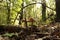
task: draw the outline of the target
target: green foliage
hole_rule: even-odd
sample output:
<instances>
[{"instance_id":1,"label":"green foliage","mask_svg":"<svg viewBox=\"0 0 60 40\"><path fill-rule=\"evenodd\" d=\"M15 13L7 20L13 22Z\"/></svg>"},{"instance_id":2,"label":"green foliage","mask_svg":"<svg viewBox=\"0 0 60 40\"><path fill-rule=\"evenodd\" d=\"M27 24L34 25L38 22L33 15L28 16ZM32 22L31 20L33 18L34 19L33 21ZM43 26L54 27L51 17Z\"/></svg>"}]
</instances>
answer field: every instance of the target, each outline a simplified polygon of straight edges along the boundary
<instances>
[{"instance_id":1,"label":"green foliage","mask_svg":"<svg viewBox=\"0 0 60 40\"><path fill-rule=\"evenodd\" d=\"M46 17L49 17L46 22L47 22L47 24L50 23L55 20L54 19L56 16L55 15L56 15L56 12L48 8L46 8ZM55 7L55 0L46 1L46 3L48 7L55 9L56 7ZM52 16L49 15L53 14ZM53 19L53 20L50 20ZM49 16L50 16L50 17Z\"/></svg>"},{"instance_id":2,"label":"green foliage","mask_svg":"<svg viewBox=\"0 0 60 40\"><path fill-rule=\"evenodd\" d=\"M8 18L8 13L10 16L9 16L9 19L10 19L10 24L12 24L13 22L12 20L14 20L17 14L21 9L22 0L9 0L7 1L7 0L4 1L4 0L0 4L1 6L0 6L0 14L1 16L0 16L0 24L7 24L7 22L8 21L7 18ZM8 12L8 9L7 8L10 7L9 11L10 10L10 12ZM9 2L8 2L9 1ZM9 6L8 5L9 5ZM10 14L9 13L10 13Z\"/></svg>"},{"instance_id":3,"label":"green foliage","mask_svg":"<svg viewBox=\"0 0 60 40\"><path fill-rule=\"evenodd\" d=\"M35 3L35 2L41 2L42 0L25 0L23 1L23 0L10 0L10 1L8 0L9 2L8 2L5 0L5 1L3 1L0 3L0 24L7 24L7 22L8 21L7 18L8 18L8 13L10 16L9 16L9 19L10 19L10 24L13 24L14 20L19 12L20 13L22 8L22 3L24 3L24 6L25 6L31 3ZM45 24L47 24L51 22L54 20L56 14L56 12L46 7L46 13L45 14L42 14L42 5L41 4L34 4L34 5L31 5L27 7L25 9L23 9L24 13L23 13L23 19L25 19L26 16L26 20L29 20L29 18L33 18L35 21L34 24L37 25L42 23L43 24L44 22L42 21L42 15L45 15L46 14L46 23ZM52 8L55 9L55 1L54 0L49 0L47 1L47 0L45 0L46 1L46 6L47 6ZM15 25L17 25L19 21L19 20L17 20L15 21ZM10 7L10 15L7 8L8 6ZM49 17L49 15L54 14L53 15ZM17 19L19 18L19 15L18 15ZM51 20L51 17L53 20ZM8 5L7 5L8 4ZM10 5L10 6L9 5ZM48 17L49 17L49 18ZM44 18L43 19L44 19Z\"/></svg>"}]
</instances>

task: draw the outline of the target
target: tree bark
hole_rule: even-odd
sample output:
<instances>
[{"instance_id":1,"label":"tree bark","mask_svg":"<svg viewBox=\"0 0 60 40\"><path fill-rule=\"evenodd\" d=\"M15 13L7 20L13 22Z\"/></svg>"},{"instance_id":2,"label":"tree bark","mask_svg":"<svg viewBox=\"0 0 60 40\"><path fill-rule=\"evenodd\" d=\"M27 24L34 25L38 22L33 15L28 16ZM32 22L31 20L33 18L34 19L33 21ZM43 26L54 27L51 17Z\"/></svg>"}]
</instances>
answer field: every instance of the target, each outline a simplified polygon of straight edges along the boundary
<instances>
[{"instance_id":1,"label":"tree bark","mask_svg":"<svg viewBox=\"0 0 60 40\"><path fill-rule=\"evenodd\" d=\"M19 18L19 23L20 25L23 18L23 8L24 4L23 6L24 3L22 3L21 6L22 6Z\"/></svg>"},{"instance_id":2,"label":"tree bark","mask_svg":"<svg viewBox=\"0 0 60 40\"><path fill-rule=\"evenodd\" d=\"M46 21L46 1L45 0L41 1L43 2L42 7L42 20L45 21Z\"/></svg>"},{"instance_id":3,"label":"tree bark","mask_svg":"<svg viewBox=\"0 0 60 40\"><path fill-rule=\"evenodd\" d=\"M10 24L11 19L10 18L10 10L11 12L10 7L10 3L7 2L7 24Z\"/></svg>"},{"instance_id":4,"label":"tree bark","mask_svg":"<svg viewBox=\"0 0 60 40\"><path fill-rule=\"evenodd\" d=\"M56 21L59 22L60 22L60 0L55 0L56 4Z\"/></svg>"}]
</instances>

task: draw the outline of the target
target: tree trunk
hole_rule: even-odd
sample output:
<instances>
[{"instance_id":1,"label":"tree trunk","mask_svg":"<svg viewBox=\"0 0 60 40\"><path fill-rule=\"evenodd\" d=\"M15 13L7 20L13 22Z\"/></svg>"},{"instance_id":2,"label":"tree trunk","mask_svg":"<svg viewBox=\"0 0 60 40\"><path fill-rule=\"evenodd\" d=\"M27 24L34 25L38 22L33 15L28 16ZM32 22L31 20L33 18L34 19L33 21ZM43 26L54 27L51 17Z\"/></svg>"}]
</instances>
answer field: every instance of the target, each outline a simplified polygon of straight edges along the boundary
<instances>
[{"instance_id":1,"label":"tree trunk","mask_svg":"<svg viewBox=\"0 0 60 40\"><path fill-rule=\"evenodd\" d=\"M60 0L55 0L56 2L56 21L59 22L60 22Z\"/></svg>"},{"instance_id":2,"label":"tree trunk","mask_svg":"<svg viewBox=\"0 0 60 40\"><path fill-rule=\"evenodd\" d=\"M7 2L7 24L10 24L11 19L10 18L10 3Z\"/></svg>"},{"instance_id":3,"label":"tree trunk","mask_svg":"<svg viewBox=\"0 0 60 40\"><path fill-rule=\"evenodd\" d=\"M41 1L43 2L42 7L42 20L45 21L46 21L46 1L45 0Z\"/></svg>"},{"instance_id":4,"label":"tree trunk","mask_svg":"<svg viewBox=\"0 0 60 40\"><path fill-rule=\"evenodd\" d=\"M21 4L22 6L19 18L19 23L20 25L23 18L23 3Z\"/></svg>"}]
</instances>

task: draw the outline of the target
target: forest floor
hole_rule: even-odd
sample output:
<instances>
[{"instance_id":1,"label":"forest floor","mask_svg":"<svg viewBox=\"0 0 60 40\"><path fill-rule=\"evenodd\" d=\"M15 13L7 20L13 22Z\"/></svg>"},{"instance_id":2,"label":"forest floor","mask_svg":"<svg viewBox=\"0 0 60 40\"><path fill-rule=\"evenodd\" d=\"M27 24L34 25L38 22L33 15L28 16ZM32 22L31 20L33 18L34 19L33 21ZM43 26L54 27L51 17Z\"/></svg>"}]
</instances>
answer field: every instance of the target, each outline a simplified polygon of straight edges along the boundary
<instances>
[{"instance_id":1,"label":"forest floor","mask_svg":"<svg viewBox=\"0 0 60 40\"><path fill-rule=\"evenodd\" d=\"M9 31L16 31L18 29L18 30L20 30L20 32L17 33L18 32L8 33L8 32L1 34L1 32L0 32L0 40L37 40L38 39L38 40L43 40L42 38L46 37L47 35L44 34L43 33L46 33L46 30L48 33L51 33L50 36L52 36L53 38L59 38L59 40L60 40L60 23L53 23L49 25L40 25L40 27L37 27L37 28L36 27L30 28L30 29L24 29L21 31L21 29L19 29L18 28L17 29L15 27L12 27L12 29L9 30L9 28L7 28L7 30L9 30ZM38 32L40 32L41 34L43 34L43 37L41 38L38 37L40 35L41 36ZM2 31L2 28L0 28L0 31ZM49 30L48 32L47 30ZM53 31L55 31L53 32ZM5 29L6 30L6 29ZM12 29L13 29L13 30ZM4 30L3 30L4 31ZM41 32L42 32L42 33ZM38 33L38 34L37 34ZM44 36L45 35L45 36ZM49 35L48 36L49 36Z\"/></svg>"}]
</instances>

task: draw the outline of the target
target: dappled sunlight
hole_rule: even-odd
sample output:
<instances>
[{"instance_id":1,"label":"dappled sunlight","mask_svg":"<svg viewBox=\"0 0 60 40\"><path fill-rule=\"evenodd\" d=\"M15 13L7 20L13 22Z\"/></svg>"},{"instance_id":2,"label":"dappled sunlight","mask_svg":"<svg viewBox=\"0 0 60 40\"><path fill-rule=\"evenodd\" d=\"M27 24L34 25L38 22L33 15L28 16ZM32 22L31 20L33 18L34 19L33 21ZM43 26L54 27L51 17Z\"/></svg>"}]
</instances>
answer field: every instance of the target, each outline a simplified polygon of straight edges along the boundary
<instances>
[{"instance_id":1,"label":"dappled sunlight","mask_svg":"<svg viewBox=\"0 0 60 40\"><path fill-rule=\"evenodd\" d=\"M19 21L17 20L16 20L14 25L19 25Z\"/></svg>"},{"instance_id":2,"label":"dappled sunlight","mask_svg":"<svg viewBox=\"0 0 60 40\"><path fill-rule=\"evenodd\" d=\"M46 0L46 2L49 2L49 0Z\"/></svg>"},{"instance_id":3,"label":"dappled sunlight","mask_svg":"<svg viewBox=\"0 0 60 40\"><path fill-rule=\"evenodd\" d=\"M36 7L39 8L40 8L41 4L36 4Z\"/></svg>"},{"instance_id":4,"label":"dappled sunlight","mask_svg":"<svg viewBox=\"0 0 60 40\"><path fill-rule=\"evenodd\" d=\"M24 6L26 6L26 2L24 2Z\"/></svg>"}]
</instances>

